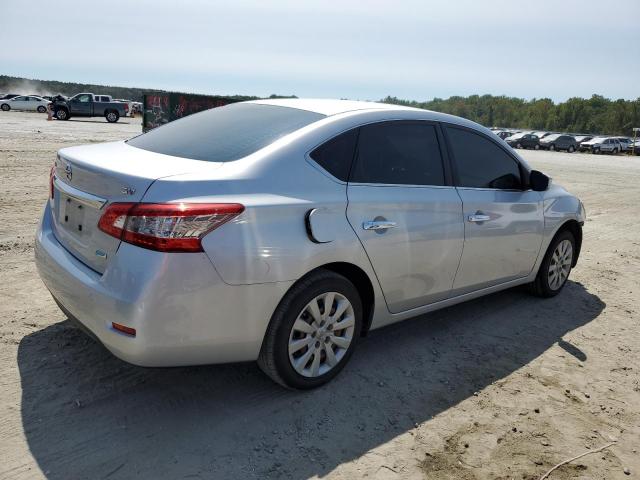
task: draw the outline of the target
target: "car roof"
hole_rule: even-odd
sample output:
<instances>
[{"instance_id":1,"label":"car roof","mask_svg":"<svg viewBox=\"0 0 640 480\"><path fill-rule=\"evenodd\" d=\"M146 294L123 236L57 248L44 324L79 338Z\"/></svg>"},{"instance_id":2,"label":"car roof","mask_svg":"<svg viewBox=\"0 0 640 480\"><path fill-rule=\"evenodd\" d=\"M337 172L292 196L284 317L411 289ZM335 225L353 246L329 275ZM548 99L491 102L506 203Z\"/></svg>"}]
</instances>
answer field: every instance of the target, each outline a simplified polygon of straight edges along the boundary
<instances>
[{"instance_id":1,"label":"car roof","mask_svg":"<svg viewBox=\"0 0 640 480\"><path fill-rule=\"evenodd\" d=\"M250 103L279 106L299 109L318 113L323 115L330 116L352 111L365 110L397 110L426 111L421 109L391 104L373 102L329 99L268 99L266 100L257 100L246 102Z\"/></svg>"}]
</instances>

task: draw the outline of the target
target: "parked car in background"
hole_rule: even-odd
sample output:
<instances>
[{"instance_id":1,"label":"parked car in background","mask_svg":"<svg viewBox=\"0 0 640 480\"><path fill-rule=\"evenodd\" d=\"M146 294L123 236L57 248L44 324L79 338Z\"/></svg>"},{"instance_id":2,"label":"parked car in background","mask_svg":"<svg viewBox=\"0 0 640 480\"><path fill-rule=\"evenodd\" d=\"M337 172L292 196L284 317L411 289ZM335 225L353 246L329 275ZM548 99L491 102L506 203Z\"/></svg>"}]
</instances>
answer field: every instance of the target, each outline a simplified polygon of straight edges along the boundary
<instances>
[{"instance_id":1,"label":"parked car in background","mask_svg":"<svg viewBox=\"0 0 640 480\"><path fill-rule=\"evenodd\" d=\"M4 95L0 96L0 100L5 100L13 98L19 96L19 94L2 94Z\"/></svg>"},{"instance_id":2,"label":"parked car in background","mask_svg":"<svg viewBox=\"0 0 640 480\"><path fill-rule=\"evenodd\" d=\"M640 155L640 140L636 140L636 141L631 143L630 146L630 153L634 154L635 155Z\"/></svg>"},{"instance_id":3,"label":"parked car in background","mask_svg":"<svg viewBox=\"0 0 640 480\"><path fill-rule=\"evenodd\" d=\"M514 134L513 132L504 130L500 130L498 131L494 131L495 134L500 138L504 140L505 139Z\"/></svg>"},{"instance_id":4,"label":"parked car in background","mask_svg":"<svg viewBox=\"0 0 640 480\"><path fill-rule=\"evenodd\" d=\"M532 134L536 135L540 140L553 133L554 132L538 131L536 132L532 132Z\"/></svg>"},{"instance_id":5,"label":"parked car in background","mask_svg":"<svg viewBox=\"0 0 640 480\"><path fill-rule=\"evenodd\" d=\"M589 151L594 154L605 153L616 154L621 151L620 142L616 139L608 137L596 137L588 141L582 142L580 145L580 151Z\"/></svg>"},{"instance_id":6,"label":"parked car in background","mask_svg":"<svg viewBox=\"0 0 640 480\"><path fill-rule=\"evenodd\" d=\"M110 96L106 95L95 95L91 93L80 93L66 100L61 100L56 98L52 105L54 116L59 120L67 120L72 117L76 116L81 117L93 117L104 116L108 122L112 123L117 122L121 116L125 116L128 111L128 105L118 102L112 101Z\"/></svg>"},{"instance_id":7,"label":"parked car in background","mask_svg":"<svg viewBox=\"0 0 640 480\"><path fill-rule=\"evenodd\" d=\"M594 138L592 135L575 135L574 137L578 145L579 147L581 143L588 141Z\"/></svg>"},{"instance_id":8,"label":"parked car in background","mask_svg":"<svg viewBox=\"0 0 640 480\"><path fill-rule=\"evenodd\" d=\"M27 111L36 111L41 113L45 113L50 102L38 96L16 96L10 99L0 100L0 109L4 111L14 110Z\"/></svg>"},{"instance_id":9,"label":"parked car in background","mask_svg":"<svg viewBox=\"0 0 640 480\"><path fill-rule=\"evenodd\" d=\"M511 136L506 138L505 141L511 146L515 148L522 148L526 149L528 148L538 150L540 147L539 137L532 133L527 133L523 132Z\"/></svg>"},{"instance_id":10,"label":"parked car in background","mask_svg":"<svg viewBox=\"0 0 640 480\"><path fill-rule=\"evenodd\" d=\"M620 143L620 151L623 152L628 152L631 150L631 146L633 142L632 138L626 137L612 137Z\"/></svg>"},{"instance_id":11,"label":"parked car in background","mask_svg":"<svg viewBox=\"0 0 640 480\"><path fill-rule=\"evenodd\" d=\"M578 145L574 137L569 135L563 134L551 134L546 136L540 140L540 147L544 149L551 150L565 150L572 153L577 149Z\"/></svg>"},{"instance_id":12,"label":"parked car in background","mask_svg":"<svg viewBox=\"0 0 640 480\"><path fill-rule=\"evenodd\" d=\"M129 114L133 114L133 103L131 100L121 99L115 99L116 102L127 104L128 108L127 113Z\"/></svg>"},{"instance_id":13,"label":"parked car in background","mask_svg":"<svg viewBox=\"0 0 640 480\"><path fill-rule=\"evenodd\" d=\"M469 120L434 112L388 104L331 100L285 99L235 103L188 116L129 140L60 149L51 171L51 190L35 240L35 259L41 278L68 318L81 323L114 354L127 362L147 366L173 366L258 360L261 369L275 381L290 388L307 389L323 385L341 371L366 331L506 288L527 284L540 296L551 297L561 292L580 253L585 212L581 201L537 171L487 129Z\"/></svg>"}]
</instances>

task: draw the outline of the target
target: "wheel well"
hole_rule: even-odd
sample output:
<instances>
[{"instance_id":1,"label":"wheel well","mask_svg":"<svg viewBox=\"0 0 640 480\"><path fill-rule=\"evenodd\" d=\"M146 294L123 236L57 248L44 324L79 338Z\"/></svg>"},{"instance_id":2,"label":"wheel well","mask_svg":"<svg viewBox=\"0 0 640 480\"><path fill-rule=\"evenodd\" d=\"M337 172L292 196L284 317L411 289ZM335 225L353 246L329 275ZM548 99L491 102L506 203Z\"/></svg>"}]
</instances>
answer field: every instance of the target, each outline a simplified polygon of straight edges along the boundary
<instances>
[{"instance_id":1,"label":"wheel well","mask_svg":"<svg viewBox=\"0 0 640 480\"><path fill-rule=\"evenodd\" d=\"M574 237L576 245L576 254L574 257L572 267L575 267L581 250L583 234L581 224L575 220L569 220L560 227L556 235L563 231L567 231L571 232Z\"/></svg>"},{"instance_id":2,"label":"wheel well","mask_svg":"<svg viewBox=\"0 0 640 480\"><path fill-rule=\"evenodd\" d=\"M342 262L335 262L318 267L318 269L323 269L332 271L343 276L353 283L360 295L363 309L363 319L362 336L366 336L371 324L373 316L375 300L373 286L369 277L361 268L353 264Z\"/></svg>"}]
</instances>

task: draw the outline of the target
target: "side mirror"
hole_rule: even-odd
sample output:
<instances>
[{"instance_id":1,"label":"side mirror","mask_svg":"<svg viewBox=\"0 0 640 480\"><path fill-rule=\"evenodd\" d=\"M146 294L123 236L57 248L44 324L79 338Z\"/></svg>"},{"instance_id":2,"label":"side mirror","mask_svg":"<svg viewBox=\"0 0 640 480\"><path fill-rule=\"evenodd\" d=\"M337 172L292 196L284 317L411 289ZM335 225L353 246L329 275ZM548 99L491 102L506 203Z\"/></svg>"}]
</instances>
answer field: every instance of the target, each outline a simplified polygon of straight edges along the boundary
<instances>
[{"instance_id":1,"label":"side mirror","mask_svg":"<svg viewBox=\"0 0 640 480\"><path fill-rule=\"evenodd\" d=\"M535 191L546 191L548 187L550 182L550 178L541 172L536 170L532 170L529 177L529 181L531 189Z\"/></svg>"}]
</instances>

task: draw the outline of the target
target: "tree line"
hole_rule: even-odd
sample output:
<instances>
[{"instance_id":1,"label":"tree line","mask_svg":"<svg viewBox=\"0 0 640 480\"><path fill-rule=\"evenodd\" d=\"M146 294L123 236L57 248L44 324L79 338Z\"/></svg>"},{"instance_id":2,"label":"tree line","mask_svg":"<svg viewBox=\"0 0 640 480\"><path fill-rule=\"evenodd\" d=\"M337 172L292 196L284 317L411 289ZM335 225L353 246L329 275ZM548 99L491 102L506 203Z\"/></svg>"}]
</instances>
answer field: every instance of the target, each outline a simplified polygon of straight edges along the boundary
<instances>
[{"instance_id":1,"label":"tree line","mask_svg":"<svg viewBox=\"0 0 640 480\"><path fill-rule=\"evenodd\" d=\"M595 94L589 99L575 97L556 104L549 98L527 100L513 97L487 95L455 96L446 99L436 98L430 101L420 102L400 99L388 96L382 102L404 105L446 113L466 118L489 127L500 127L567 132L633 136L633 127L640 127L640 97L635 100L611 100Z\"/></svg>"},{"instance_id":2,"label":"tree line","mask_svg":"<svg viewBox=\"0 0 640 480\"><path fill-rule=\"evenodd\" d=\"M593 95L590 99L571 98L564 102L556 103L547 98L527 100L514 97L486 95L472 95L467 97L453 96L446 99L438 98L428 101L421 102L388 96L382 102L404 105L446 113L470 119L488 127L494 126L524 129L558 131L576 133L595 133L611 135L632 135L632 127L640 127L640 97L635 100L611 100L599 95ZM143 94L169 93L163 90L128 87L123 87L43 80L33 80L24 78L0 75L0 93L47 95L61 94L69 96L82 92L109 94L116 98L142 101ZM248 100L260 98L255 96L232 95L222 97L238 100ZM290 98L296 96L282 96L273 94L268 98Z\"/></svg>"}]
</instances>

